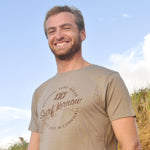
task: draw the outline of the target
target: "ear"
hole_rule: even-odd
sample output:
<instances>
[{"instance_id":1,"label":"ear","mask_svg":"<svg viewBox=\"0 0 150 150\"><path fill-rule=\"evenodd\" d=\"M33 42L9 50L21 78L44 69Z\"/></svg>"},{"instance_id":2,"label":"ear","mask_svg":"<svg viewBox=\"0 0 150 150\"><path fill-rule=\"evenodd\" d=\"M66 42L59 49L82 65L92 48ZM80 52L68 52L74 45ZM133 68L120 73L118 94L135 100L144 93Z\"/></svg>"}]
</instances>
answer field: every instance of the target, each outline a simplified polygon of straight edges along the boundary
<instances>
[{"instance_id":1,"label":"ear","mask_svg":"<svg viewBox=\"0 0 150 150\"><path fill-rule=\"evenodd\" d=\"M85 29L83 29L80 31L81 41L84 41L86 37L86 34Z\"/></svg>"}]
</instances>

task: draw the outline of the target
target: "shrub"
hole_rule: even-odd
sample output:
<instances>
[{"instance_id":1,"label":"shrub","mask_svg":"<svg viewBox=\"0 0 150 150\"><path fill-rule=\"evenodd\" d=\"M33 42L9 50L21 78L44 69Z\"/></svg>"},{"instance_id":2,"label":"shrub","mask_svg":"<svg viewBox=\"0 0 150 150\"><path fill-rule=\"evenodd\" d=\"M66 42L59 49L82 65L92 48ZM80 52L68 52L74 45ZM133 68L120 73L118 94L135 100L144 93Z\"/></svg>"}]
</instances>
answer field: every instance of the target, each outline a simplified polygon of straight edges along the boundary
<instances>
[{"instance_id":1,"label":"shrub","mask_svg":"<svg viewBox=\"0 0 150 150\"><path fill-rule=\"evenodd\" d=\"M23 139L25 138L19 137L20 141L14 144L7 149L10 150L27 150L28 148L28 143Z\"/></svg>"}]
</instances>

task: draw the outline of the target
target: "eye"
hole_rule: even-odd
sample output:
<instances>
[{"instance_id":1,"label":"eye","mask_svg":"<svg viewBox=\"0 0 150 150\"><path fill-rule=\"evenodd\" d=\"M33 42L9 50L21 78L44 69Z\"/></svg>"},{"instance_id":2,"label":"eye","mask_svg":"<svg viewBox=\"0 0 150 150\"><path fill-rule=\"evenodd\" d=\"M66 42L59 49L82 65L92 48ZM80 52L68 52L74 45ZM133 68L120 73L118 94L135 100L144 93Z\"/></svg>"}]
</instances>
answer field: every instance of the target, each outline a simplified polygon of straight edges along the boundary
<instances>
[{"instance_id":1,"label":"eye","mask_svg":"<svg viewBox=\"0 0 150 150\"><path fill-rule=\"evenodd\" d=\"M48 30L47 34L50 35L54 33L56 29L52 28L48 29Z\"/></svg>"},{"instance_id":2,"label":"eye","mask_svg":"<svg viewBox=\"0 0 150 150\"><path fill-rule=\"evenodd\" d=\"M64 29L65 30L69 30L72 29L68 26L65 26Z\"/></svg>"},{"instance_id":3,"label":"eye","mask_svg":"<svg viewBox=\"0 0 150 150\"><path fill-rule=\"evenodd\" d=\"M65 27L65 29L71 29L69 27Z\"/></svg>"},{"instance_id":4,"label":"eye","mask_svg":"<svg viewBox=\"0 0 150 150\"><path fill-rule=\"evenodd\" d=\"M54 30L50 30L52 31L48 31L48 34L50 34L54 33Z\"/></svg>"}]
</instances>

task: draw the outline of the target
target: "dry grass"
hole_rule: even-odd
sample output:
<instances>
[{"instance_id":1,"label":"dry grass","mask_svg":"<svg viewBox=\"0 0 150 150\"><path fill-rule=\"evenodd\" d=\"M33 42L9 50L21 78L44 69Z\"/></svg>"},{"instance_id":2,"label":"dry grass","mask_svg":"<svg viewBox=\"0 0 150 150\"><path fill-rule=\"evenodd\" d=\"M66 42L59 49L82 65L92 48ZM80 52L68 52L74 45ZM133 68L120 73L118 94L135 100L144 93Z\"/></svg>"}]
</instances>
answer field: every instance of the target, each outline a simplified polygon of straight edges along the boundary
<instances>
[{"instance_id":1,"label":"dry grass","mask_svg":"<svg viewBox=\"0 0 150 150\"><path fill-rule=\"evenodd\" d=\"M131 96L134 108L136 115L138 131L141 144L142 148L142 150L150 150L150 89L149 89L145 88L147 89L142 89L137 92L136 92Z\"/></svg>"}]
</instances>

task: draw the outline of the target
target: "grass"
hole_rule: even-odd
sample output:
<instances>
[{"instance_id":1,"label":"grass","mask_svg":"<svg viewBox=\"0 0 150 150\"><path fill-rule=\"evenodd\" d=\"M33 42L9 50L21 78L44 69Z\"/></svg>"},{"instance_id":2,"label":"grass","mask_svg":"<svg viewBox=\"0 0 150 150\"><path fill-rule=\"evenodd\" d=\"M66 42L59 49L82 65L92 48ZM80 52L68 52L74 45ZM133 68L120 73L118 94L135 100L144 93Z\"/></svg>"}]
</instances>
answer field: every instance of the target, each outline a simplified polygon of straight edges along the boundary
<instances>
[{"instance_id":1,"label":"grass","mask_svg":"<svg viewBox=\"0 0 150 150\"><path fill-rule=\"evenodd\" d=\"M142 150L150 150L150 89L144 88L146 89L142 89L137 92L133 92L135 93L131 95L132 100L135 112L136 113L137 125L139 136L142 148Z\"/></svg>"}]
</instances>

